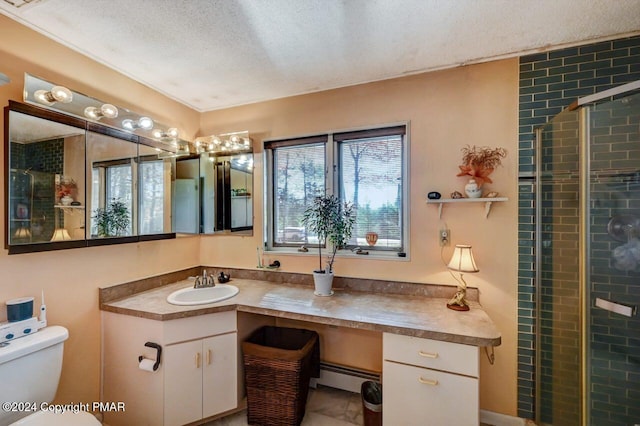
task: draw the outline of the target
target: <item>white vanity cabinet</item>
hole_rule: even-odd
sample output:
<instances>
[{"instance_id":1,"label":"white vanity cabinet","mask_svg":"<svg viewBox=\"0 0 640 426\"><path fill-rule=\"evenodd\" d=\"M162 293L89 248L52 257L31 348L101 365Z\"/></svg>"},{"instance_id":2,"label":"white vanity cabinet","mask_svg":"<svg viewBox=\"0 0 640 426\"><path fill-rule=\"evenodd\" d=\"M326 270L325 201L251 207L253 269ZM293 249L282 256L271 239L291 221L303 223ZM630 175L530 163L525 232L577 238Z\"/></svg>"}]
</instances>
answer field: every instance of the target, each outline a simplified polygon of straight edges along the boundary
<instances>
[{"instance_id":1,"label":"white vanity cabinet","mask_svg":"<svg viewBox=\"0 0 640 426\"><path fill-rule=\"evenodd\" d=\"M103 312L103 401L124 401L127 410L121 413L105 413L105 422L111 426L139 424L174 426L192 423L238 407L238 348L236 311L229 311L165 321L158 321L107 312ZM148 341L162 345L162 357L159 369L154 372L139 370L137 361L139 354L155 360L156 351L143 345Z\"/></svg>"},{"instance_id":2,"label":"white vanity cabinet","mask_svg":"<svg viewBox=\"0 0 640 426\"><path fill-rule=\"evenodd\" d=\"M166 346L165 365L165 387L164 425L183 425L236 408L237 400L236 376L237 364L237 335L235 332L198 340Z\"/></svg>"},{"instance_id":3,"label":"white vanity cabinet","mask_svg":"<svg viewBox=\"0 0 640 426\"><path fill-rule=\"evenodd\" d=\"M405 426L446 426L450 425L465 426L477 426L479 422L479 347L441 341L384 333L383 338L383 421L384 425Z\"/></svg>"}]
</instances>

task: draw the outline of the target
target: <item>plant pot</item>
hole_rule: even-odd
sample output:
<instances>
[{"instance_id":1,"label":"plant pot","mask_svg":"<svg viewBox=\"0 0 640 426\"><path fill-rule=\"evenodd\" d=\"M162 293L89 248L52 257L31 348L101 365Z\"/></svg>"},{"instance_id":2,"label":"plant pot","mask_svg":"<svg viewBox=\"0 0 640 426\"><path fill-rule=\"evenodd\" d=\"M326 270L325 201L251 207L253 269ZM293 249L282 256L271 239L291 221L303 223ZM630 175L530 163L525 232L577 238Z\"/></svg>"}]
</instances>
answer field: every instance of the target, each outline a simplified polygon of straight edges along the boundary
<instances>
[{"instance_id":1,"label":"plant pot","mask_svg":"<svg viewBox=\"0 0 640 426\"><path fill-rule=\"evenodd\" d=\"M333 273L322 272L322 273L317 272L313 272L315 290L314 293L317 296L330 296L333 294L332 287L332 283L334 275Z\"/></svg>"},{"instance_id":2,"label":"plant pot","mask_svg":"<svg viewBox=\"0 0 640 426\"><path fill-rule=\"evenodd\" d=\"M378 239L378 234L374 232L367 232L365 236L366 241L369 246L374 246L376 243Z\"/></svg>"},{"instance_id":3,"label":"plant pot","mask_svg":"<svg viewBox=\"0 0 640 426\"><path fill-rule=\"evenodd\" d=\"M465 192L469 198L480 198L482 194L482 191L474 179L470 179L468 183L465 186Z\"/></svg>"}]
</instances>

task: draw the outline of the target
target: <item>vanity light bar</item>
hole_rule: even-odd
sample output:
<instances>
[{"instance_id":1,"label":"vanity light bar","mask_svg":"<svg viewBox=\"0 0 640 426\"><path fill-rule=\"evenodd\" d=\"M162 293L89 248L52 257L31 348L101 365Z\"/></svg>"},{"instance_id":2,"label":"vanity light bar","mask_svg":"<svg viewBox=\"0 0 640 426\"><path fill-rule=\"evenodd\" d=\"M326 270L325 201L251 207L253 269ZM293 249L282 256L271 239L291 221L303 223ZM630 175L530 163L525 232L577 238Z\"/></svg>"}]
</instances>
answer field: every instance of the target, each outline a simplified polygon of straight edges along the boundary
<instances>
[{"instance_id":1,"label":"vanity light bar","mask_svg":"<svg viewBox=\"0 0 640 426\"><path fill-rule=\"evenodd\" d=\"M137 114L128 110L69 89L69 88L53 83L25 72L24 89L24 102L42 106L70 115L95 121L100 121L104 124L131 132L142 131L149 131L157 127L151 136L161 142L179 142L179 130L175 127L166 127L157 123L150 117ZM124 116L122 121L114 121L120 115ZM0 72L0 86L3 82L2 77L6 76Z\"/></svg>"}]
</instances>

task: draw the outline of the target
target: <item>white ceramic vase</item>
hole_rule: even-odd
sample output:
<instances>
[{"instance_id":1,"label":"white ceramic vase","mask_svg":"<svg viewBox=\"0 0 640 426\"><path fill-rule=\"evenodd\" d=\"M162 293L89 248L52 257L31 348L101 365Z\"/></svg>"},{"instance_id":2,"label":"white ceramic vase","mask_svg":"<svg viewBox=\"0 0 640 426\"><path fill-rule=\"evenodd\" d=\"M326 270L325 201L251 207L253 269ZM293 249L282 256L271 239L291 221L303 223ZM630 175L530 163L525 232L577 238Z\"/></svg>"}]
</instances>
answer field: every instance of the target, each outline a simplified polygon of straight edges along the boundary
<instances>
[{"instance_id":1,"label":"white ceramic vase","mask_svg":"<svg viewBox=\"0 0 640 426\"><path fill-rule=\"evenodd\" d=\"M482 194L482 190L478 186L475 180L474 179L470 179L468 183L465 186L465 192L469 198L480 198Z\"/></svg>"},{"instance_id":2,"label":"white ceramic vase","mask_svg":"<svg viewBox=\"0 0 640 426\"><path fill-rule=\"evenodd\" d=\"M333 273L323 272L325 273L319 273L314 271L313 273L315 289L314 294L318 296L330 296L333 294L332 287L332 283L334 275Z\"/></svg>"}]
</instances>

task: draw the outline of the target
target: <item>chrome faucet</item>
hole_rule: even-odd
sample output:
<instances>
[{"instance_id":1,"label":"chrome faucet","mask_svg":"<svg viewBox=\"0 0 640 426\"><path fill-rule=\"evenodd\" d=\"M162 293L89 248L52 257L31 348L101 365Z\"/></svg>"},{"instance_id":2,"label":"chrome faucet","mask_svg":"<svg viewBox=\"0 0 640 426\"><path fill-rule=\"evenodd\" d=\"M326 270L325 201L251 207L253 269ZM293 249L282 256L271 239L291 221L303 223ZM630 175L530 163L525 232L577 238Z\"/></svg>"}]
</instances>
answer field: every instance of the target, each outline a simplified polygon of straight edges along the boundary
<instances>
[{"instance_id":1,"label":"chrome faucet","mask_svg":"<svg viewBox=\"0 0 640 426\"><path fill-rule=\"evenodd\" d=\"M203 272L201 276L196 276L194 287L195 288L215 287L215 283L214 278L212 275L207 275L206 269L203 269Z\"/></svg>"}]
</instances>

